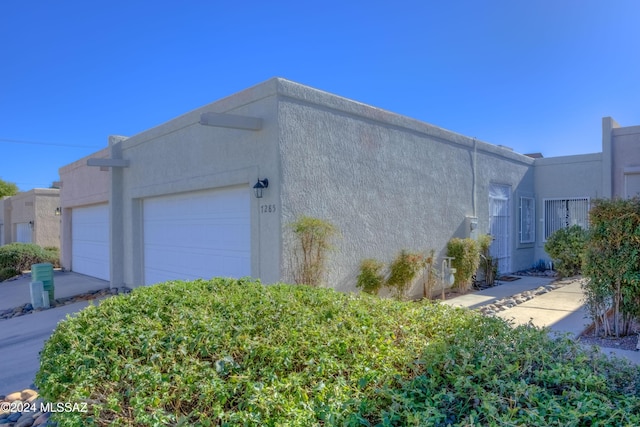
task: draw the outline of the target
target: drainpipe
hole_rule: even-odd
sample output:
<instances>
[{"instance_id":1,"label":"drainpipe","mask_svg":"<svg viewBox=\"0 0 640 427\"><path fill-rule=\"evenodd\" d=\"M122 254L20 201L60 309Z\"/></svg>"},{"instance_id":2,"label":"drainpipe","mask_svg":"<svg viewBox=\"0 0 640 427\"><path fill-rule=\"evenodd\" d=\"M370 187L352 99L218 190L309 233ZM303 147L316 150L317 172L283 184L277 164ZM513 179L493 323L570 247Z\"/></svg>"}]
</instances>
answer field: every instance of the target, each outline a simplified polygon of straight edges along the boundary
<instances>
[{"instance_id":1,"label":"drainpipe","mask_svg":"<svg viewBox=\"0 0 640 427\"><path fill-rule=\"evenodd\" d=\"M477 140L474 136L473 141L473 150L474 148L473 157L473 163L472 167L473 169L472 198L472 202L473 216L477 218L477 205L476 207L477 199Z\"/></svg>"}]
</instances>

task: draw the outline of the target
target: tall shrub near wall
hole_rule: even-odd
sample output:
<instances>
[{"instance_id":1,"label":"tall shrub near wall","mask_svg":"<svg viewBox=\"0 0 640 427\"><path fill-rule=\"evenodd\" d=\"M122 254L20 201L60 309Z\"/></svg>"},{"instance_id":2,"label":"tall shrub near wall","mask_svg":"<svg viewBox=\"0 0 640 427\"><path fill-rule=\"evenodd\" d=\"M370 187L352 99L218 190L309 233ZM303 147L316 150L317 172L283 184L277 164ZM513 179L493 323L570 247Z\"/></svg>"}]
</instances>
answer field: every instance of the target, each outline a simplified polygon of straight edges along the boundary
<instances>
[{"instance_id":1,"label":"tall shrub near wall","mask_svg":"<svg viewBox=\"0 0 640 427\"><path fill-rule=\"evenodd\" d=\"M407 291L420 272L425 268L427 260L423 254L415 252L410 252L403 249L398 254L389 267L389 275L385 284L395 291L395 296L401 300L405 298Z\"/></svg>"},{"instance_id":2,"label":"tall shrub near wall","mask_svg":"<svg viewBox=\"0 0 640 427\"><path fill-rule=\"evenodd\" d=\"M366 293L377 295L384 284L385 279L383 272L384 264L376 259L369 258L362 261L360 265L360 272L357 279L357 283L356 287Z\"/></svg>"},{"instance_id":3,"label":"tall shrub near wall","mask_svg":"<svg viewBox=\"0 0 640 427\"><path fill-rule=\"evenodd\" d=\"M586 248L584 272L588 279L585 289L587 303L596 324L604 335L628 335L631 319L640 317L640 199L636 198L629 200L595 200L589 213L590 219L590 230ZM606 312L609 307L613 308L614 317L612 324L607 320Z\"/></svg>"},{"instance_id":4,"label":"tall shrub near wall","mask_svg":"<svg viewBox=\"0 0 640 427\"><path fill-rule=\"evenodd\" d=\"M327 253L331 248L331 239L337 235L338 231L336 227L327 221L317 218L306 216L301 216L294 222L290 226L295 236L295 245L292 255L292 264L294 280L297 284L306 284L312 286L320 286L326 272Z\"/></svg>"},{"instance_id":5,"label":"tall shrub near wall","mask_svg":"<svg viewBox=\"0 0 640 427\"><path fill-rule=\"evenodd\" d=\"M478 268L479 264L479 245L477 241L469 238L462 239L458 238L453 238L448 242L447 249L447 256L455 258L452 261L452 267L456 268L455 281L453 286L461 291L465 291L469 290L472 284L472 277Z\"/></svg>"}]
</instances>

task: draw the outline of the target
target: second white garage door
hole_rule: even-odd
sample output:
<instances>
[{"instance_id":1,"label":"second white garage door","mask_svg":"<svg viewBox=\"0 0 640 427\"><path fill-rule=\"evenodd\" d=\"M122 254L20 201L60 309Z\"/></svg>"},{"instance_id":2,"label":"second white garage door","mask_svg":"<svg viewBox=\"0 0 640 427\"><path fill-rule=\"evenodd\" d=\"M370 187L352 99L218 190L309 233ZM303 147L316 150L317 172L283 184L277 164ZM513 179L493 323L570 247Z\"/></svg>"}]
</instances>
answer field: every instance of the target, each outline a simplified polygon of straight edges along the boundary
<instances>
[{"instance_id":1,"label":"second white garage door","mask_svg":"<svg viewBox=\"0 0 640 427\"><path fill-rule=\"evenodd\" d=\"M87 207L72 209L72 263L71 267L72 271L106 280L109 280L109 213L107 204L103 204Z\"/></svg>"},{"instance_id":2,"label":"second white garage door","mask_svg":"<svg viewBox=\"0 0 640 427\"><path fill-rule=\"evenodd\" d=\"M169 280L187 280L199 278L224 277L243 277L251 274L250 261L250 192L248 186L244 185L208 191L186 193L169 196L145 199L143 203L144 243L144 280L147 285Z\"/></svg>"}]
</instances>

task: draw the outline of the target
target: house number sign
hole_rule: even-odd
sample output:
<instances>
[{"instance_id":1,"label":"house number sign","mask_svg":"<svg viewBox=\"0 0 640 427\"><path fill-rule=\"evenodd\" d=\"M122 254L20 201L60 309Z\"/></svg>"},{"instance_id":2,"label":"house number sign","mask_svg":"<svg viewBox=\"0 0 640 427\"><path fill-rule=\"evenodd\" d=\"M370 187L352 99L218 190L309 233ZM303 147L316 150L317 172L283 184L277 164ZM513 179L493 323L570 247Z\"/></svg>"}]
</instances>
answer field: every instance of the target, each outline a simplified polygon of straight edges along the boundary
<instances>
[{"instance_id":1,"label":"house number sign","mask_svg":"<svg viewBox=\"0 0 640 427\"><path fill-rule=\"evenodd\" d=\"M276 212L276 205L274 204L262 204L264 205L260 205L260 212L263 213L272 213Z\"/></svg>"}]
</instances>

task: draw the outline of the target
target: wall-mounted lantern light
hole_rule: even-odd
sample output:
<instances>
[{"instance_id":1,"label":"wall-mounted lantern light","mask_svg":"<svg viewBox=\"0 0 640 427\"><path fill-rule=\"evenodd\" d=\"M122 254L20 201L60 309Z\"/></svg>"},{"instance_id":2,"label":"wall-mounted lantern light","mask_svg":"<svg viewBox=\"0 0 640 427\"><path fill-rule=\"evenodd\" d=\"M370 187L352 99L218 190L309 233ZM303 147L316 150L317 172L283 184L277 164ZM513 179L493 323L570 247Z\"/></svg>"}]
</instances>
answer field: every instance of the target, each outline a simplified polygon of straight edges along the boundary
<instances>
[{"instance_id":1,"label":"wall-mounted lantern light","mask_svg":"<svg viewBox=\"0 0 640 427\"><path fill-rule=\"evenodd\" d=\"M34 221L29 221L29 223L28 223L31 229L33 229L34 225Z\"/></svg>"},{"instance_id":2,"label":"wall-mounted lantern light","mask_svg":"<svg viewBox=\"0 0 640 427\"><path fill-rule=\"evenodd\" d=\"M253 188L255 192L255 197L258 198L262 198L263 196L263 189L268 188L269 182L266 178L262 180L258 179L257 183L253 186Z\"/></svg>"},{"instance_id":3,"label":"wall-mounted lantern light","mask_svg":"<svg viewBox=\"0 0 640 427\"><path fill-rule=\"evenodd\" d=\"M55 216L60 216L61 214L61 207L57 207L55 210Z\"/></svg>"}]
</instances>

